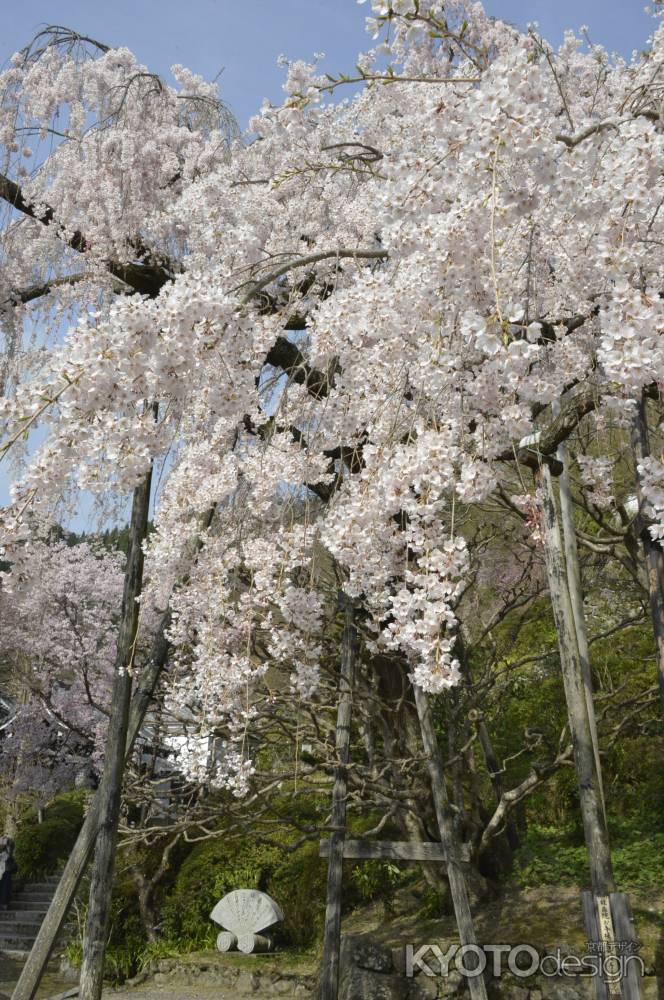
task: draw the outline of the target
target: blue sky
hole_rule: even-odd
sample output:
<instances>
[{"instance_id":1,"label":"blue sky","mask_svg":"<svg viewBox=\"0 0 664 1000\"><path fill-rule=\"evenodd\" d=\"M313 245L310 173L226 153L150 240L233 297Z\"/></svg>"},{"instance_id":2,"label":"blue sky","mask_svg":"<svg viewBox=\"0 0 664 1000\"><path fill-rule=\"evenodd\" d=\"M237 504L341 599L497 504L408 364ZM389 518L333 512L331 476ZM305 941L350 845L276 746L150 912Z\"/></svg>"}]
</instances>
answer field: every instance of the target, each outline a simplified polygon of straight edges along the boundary
<instances>
[{"instance_id":1,"label":"blue sky","mask_svg":"<svg viewBox=\"0 0 664 1000\"><path fill-rule=\"evenodd\" d=\"M5 18L0 43L0 64L25 43L45 24L60 23L112 45L127 45L151 70L166 74L172 64L179 63L209 79L222 70L221 93L244 127L265 96L279 103L284 72L275 65L281 52L290 57L311 57L314 52L325 51L327 71L352 70L359 52L371 46L363 22L369 11L369 3L360 6L353 0L146 0L25 0L13 6L11 18ZM523 26L536 19L543 34L557 44L565 28L589 25L593 40L625 55L645 44L653 22L643 11L643 0L485 0L488 12Z\"/></svg>"},{"instance_id":2,"label":"blue sky","mask_svg":"<svg viewBox=\"0 0 664 1000\"><path fill-rule=\"evenodd\" d=\"M363 28L370 4L360 5L351 0L153 0L25 0L12 6L12 16L5 18L0 43L0 66L47 24L61 24L110 44L129 47L149 69L167 76L170 67L177 62L209 79L221 72L220 92L244 128L265 97L277 104L282 100L283 70L276 65L280 53L292 58L311 58L314 52L326 52L323 68L330 72L352 71L359 53L372 45ZM542 34L555 44L560 43L564 29L589 25L592 40L628 57L634 49L643 48L655 22L644 13L642 0L485 0L488 12L524 27L529 21L538 21ZM8 502L7 473L0 465L0 505ZM82 528L85 518L76 524Z\"/></svg>"}]
</instances>

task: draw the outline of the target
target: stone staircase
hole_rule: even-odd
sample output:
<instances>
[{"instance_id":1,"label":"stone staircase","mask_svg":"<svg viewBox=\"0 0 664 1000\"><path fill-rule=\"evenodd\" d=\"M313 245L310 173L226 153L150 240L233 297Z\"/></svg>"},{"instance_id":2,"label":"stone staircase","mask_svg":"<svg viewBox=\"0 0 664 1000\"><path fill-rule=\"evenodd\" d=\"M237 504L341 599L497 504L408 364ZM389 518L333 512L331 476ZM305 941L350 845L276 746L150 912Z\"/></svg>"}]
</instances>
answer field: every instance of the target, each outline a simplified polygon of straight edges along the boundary
<instances>
[{"instance_id":1,"label":"stone staircase","mask_svg":"<svg viewBox=\"0 0 664 1000\"><path fill-rule=\"evenodd\" d=\"M35 939L58 883L60 879L59 875L46 876L39 882L26 883L13 893L9 910L0 910L0 952L11 953L18 957L17 953L23 953L27 956Z\"/></svg>"}]
</instances>

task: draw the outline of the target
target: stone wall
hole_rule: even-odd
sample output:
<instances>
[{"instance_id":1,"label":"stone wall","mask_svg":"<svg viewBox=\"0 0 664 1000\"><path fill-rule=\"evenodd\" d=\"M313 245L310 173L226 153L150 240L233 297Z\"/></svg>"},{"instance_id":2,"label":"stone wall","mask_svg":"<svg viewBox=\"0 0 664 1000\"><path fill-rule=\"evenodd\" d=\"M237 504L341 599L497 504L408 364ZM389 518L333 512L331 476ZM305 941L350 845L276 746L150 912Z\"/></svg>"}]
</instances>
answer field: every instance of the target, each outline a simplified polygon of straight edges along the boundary
<instances>
[{"instance_id":1,"label":"stone wall","mask_svg":"<svg viewBox=\"0 0 664 1000\"><path fill-rule=\"evenodd\" d=\"M196 986L203 991L218 989L220 995L237 1000L262 997L280 997L284 1000L318 1000L318 979L315 960L308 968L288 968L288 956L276 954L269 957L224 956L212 953L175 959L161 959L154 962L147 976L138 977L130 986L146 980L165 993L177 993L178 984L184 991ZM429 977L420 971L410 978L405 973L403 948L393 949L379 942L370 934L345 934L342 940L339 1000L468 1000L467 982L456 969L445 976ZM490 1000L594 1000L594 988L590 978L533 976L527 979L516 978L506 970L502 977L489 982ZM642 982L642 1000L660 1000L655 975L646 975Z\"/></svg>"}]
</instances>

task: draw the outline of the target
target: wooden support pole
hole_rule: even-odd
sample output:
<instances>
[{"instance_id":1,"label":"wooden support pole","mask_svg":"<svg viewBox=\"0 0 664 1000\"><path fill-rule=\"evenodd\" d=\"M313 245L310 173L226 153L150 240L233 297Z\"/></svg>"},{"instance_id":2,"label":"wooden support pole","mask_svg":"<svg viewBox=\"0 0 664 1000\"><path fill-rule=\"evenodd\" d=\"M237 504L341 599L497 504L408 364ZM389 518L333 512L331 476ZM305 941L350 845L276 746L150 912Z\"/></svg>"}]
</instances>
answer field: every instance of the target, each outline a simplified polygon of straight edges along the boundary
<instances>
[{"instance_id":1,"label":"wooden support pole","mask_svg":"<svg viewBox=\"0 0 664 1000\"><path fill-rule=\"evenodd\" d=\"M557 634L559 653L577 776L583 825L589 860L592 888L596 895L605 896L614 890L613 874L608 835L602 808L599 781L594 751L574 616L570 597L564 553L554 489L550 470L545 463L537 474L543 495L543 531L548 581Z\"/></svg>"},{"instance_id":2,"label":"wooden support pole","mask_svg":"<svg viewBox=\"0 0 664 1000\"><path fill-rule=\"evenodd\" d=\"M584 920L588 943L592 950L591 954L593 959L597 964L597 971L593 978L596 1000L608 1000L608 992L605 981L599 973L601 969L603 943L600 930L594 894L589 891L582 891L581 896Z\"/></svg>"},{"instance_id":3,"label":"wooden support pole","mask_svg":"<svg viewBox=\"0 0 664 1000\"><path fill-rule=\"evenodd\" d=\"M62 875L10 1000L33 1000L88 863L89 857L96 840L100 813L100 788L96 793L73 848L68 858ZM132 696L125 752L125 760L130 758L157 684L168 658L169 646L166 634L170 621L170 610L166 609L153 640L150 656L140 675L140 679ZM213 520L217 505L213 505L206 513L201 524L202 531L208 530ZM199 552L203 543L200 536L196 545Z\"/></svg>"},{"instance_id":4,"label":"wooden support pole","mask_svg":"<svg viewBox=\"0 0 664 1000\"><path fill-rule=\"evenodd\" d=\"M557 458L561 463L563 470L558 479L565 559L568 586L577 638L589 724L598 779L598 785L604 821L606 825L606 812L596 718L594 706L592 676L584 609L582 584L571 493L569 483L569 462L566 445L562 444L557 451Z\"/></svg>"},{"instance_id":5,"label":"wooden support pole","mask_svg":"<svg viewBox=\"0 0 664 1000\"><path fill-rule=\"evenodd\" d=\"M33 1000L55 944L79 885L97 836L100 798L98 790L93 800L73 848L68 858L60 881L55 892L12 996L12 1000ZM163 618L154 641L150 658L142 673L141 678L132 699L126 749L126 758L130 756L159 677L165 665L169 647L164 633L171 618L166 614Z\"/></svg>"},{"instance_id":6,"label":"wooden support pole","mask_svg":"<svg viewBox=\"0 0 664 1000\"><path fill-rule=\"evenodd\" d=\"M586 891L581 894L585 925L592 956L597 964L597 973L593 976L596 1000L641 1000L641 973L644 968L638 952L640 946L633 925L633 919L627 895L623 893L613 893L608 896L597 896L591 892Z\"/></svg>"},{"instance_id":7,"label":"wooden support pole","mask_svg":"<svg viewBox=\"0 0 664 1000\"><path fill-rule=\"evenodd\" d=\"M357 634L354 622L354 609L349 599L342 593L341 600L344 611L344 627L342 635L342 644L336 736L337 763L333 788L331 818L332 831L329 846L329 858L327 884L327 899L323 946L323 960L321 974L321 1000L338 1000L343 858L346 820L347 772L349 758L353 692L357 646Z\"/></svg>"},{"instance_id":8,"label":"wooden support pole","mask_svg":"<svg viewBox=\"0 0 664 1000\"><path fill-rule=\"evenodd\" d=\"M144 557L143 544L147 534L152 475L151 468L134 491L130 527L130 545L126 565L121 617L111 701L111 712L105 749L104 766L100 787L98 825L85 931L79 993L81 1000L100 1000L103 984L104 962L108 932L122 788L131 699L133 661L139 621L139 599L142 589Z\"/></svg>"},{"instance_id":9,"label":"wooden support pole","mask_svg":"<svg viewBox=\"0 0 664 1000\"><path fill-rule=\"evenodd\" d=\"M614 930L617 940L625 944L621 951L623 963L623 977L621 981L621 989L623 1000L641 1000L641 972L642 968L640 956L638 955L639 943L634 927L634 921L627 893L615 893L610 896L610 904Z\"/></svg>"},{"instance_id":10,"label":"wooden support pole","mask_svg":"<svg viewBox=\"0 0 664 1000\"><path fill-rule=\"evenodd\" d=\"M664 550L651 536L643 514L644 499L638 470L636 476L639 513L637 528L644 551L647 573L650 613L656 648L657 677L662 708L664 712ZM637 465L651 454L647 417L647 399L643 393L637 405L632 435L632 444Z\"/></svg>"},{"instance_id":11,"label":"wooden support pole","mask_svg":"<svg viewBox=\"0 0 664 1000\"><path fill-rule=\"evenodd\" d=\"M414 694L431 784L436 815L442 846L447 859L447 870L451 893L461 945L477 946L466 882L461 862L459 847L447 798L442 764L428 696L419 686L414 685ZM471 1000L487 1000L486 984L482 975L468 977Z\"/></svg>"}]
</instances>

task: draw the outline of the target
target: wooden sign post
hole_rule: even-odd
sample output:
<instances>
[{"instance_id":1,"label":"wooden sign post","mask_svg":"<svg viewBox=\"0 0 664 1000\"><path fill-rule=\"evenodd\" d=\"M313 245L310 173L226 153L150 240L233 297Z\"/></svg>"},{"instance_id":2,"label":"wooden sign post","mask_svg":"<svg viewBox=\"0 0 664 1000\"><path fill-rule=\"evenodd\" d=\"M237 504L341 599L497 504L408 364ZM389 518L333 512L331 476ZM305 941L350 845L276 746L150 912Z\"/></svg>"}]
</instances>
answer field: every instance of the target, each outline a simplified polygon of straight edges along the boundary
<instances>
[{"instance_id":1,"label":"wooden sign post","mask_svg":"<svg viewBox=\"0 0 664 1000\"><path fill-rule=\"evenodd\" d=\"M637 959L638 943L634 930L632 914L627 895L623 893L612 893L608 895L597 895L587 891L582 893L582 901L585 923L589 944L597 958L599 968L604 973L594 976L597 1000L641 1000L641 978ZM606 959L614 959L615 969L606 974Z\"/></svg>"}]
</instances>

